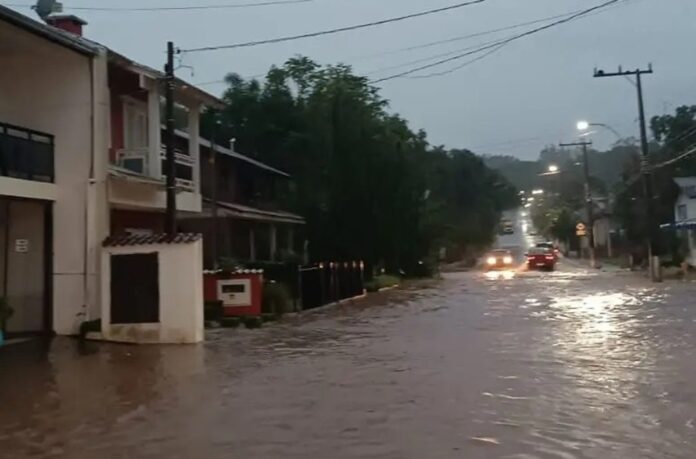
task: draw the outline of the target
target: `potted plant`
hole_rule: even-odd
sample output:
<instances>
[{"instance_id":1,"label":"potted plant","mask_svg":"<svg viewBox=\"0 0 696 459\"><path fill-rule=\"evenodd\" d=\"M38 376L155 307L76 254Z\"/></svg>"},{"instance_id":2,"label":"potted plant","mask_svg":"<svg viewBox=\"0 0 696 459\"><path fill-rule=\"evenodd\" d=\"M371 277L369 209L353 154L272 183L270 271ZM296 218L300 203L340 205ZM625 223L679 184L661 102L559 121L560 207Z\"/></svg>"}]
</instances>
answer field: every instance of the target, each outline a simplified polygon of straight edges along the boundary
<instances>
[{"instance_id":1,"label":"potted plant","mask_svg":"<svg viewBox=\"0 0 696 459\"><path fill-rule=\"evenodd\" d=\"M6 327L7 322L13 315L14 311L9 305L5 297L0 297L0 345L4 344L4 331Z\"/></svg>"}]
</instances>

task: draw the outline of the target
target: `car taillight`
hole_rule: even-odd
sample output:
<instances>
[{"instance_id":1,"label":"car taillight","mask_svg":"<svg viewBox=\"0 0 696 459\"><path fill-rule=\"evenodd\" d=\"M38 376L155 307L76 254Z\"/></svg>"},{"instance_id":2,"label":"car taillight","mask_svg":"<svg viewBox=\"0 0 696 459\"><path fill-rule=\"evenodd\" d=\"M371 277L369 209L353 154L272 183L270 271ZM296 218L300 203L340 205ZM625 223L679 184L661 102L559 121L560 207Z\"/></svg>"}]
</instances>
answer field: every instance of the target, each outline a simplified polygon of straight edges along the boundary
<instances>
[{"instance_id":1,"label":"car taillight","mask_svg":"<svg viewBox=\"0 0 696 459\"><path fill-rule=\"evenodd\" d=\"M554 256L552 255L547 255L544 257L548 260L554 260Z\"/></svg>"}]
</instances>

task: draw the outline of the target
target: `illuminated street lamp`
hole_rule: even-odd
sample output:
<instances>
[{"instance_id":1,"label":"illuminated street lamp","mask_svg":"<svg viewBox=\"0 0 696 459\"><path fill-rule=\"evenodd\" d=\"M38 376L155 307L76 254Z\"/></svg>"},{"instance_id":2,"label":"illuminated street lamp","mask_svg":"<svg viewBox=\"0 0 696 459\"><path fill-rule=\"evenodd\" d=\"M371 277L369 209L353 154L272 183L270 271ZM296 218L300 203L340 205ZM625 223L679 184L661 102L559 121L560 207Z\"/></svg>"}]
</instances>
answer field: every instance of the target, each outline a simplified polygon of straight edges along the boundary
<instances>
[{"instance_id":1,"label":"illuminated street lamp","mask_svg":"<svg viewBox=\"0 0 696 459\"><path fill-rule=\"evenodd\" d=\"M601 127L606 129L613 133L619 141L623 137L612 127L606 124L602 123L593 123L583 120L577 122L576 126L578 131L584 132L587 134L590 127Z\"/></svg>"}]
</instances>

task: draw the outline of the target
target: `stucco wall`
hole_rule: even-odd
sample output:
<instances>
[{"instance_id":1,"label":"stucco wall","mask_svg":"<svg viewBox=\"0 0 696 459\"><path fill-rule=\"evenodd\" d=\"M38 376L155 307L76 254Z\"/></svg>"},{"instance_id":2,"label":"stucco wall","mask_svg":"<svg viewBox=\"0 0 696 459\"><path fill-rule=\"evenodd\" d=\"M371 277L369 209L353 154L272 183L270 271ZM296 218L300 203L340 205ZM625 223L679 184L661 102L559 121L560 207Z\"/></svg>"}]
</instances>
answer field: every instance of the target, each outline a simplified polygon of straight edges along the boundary
<instances>
[{"instance_id":1,"label":"stucco wall","mask_svg":"<svg viewBox=\"0 0 696 459\"><path fill-rule=\"evenodd\" d=\"M130 209L135 210L157 210L164 211L166 208L166 193L163 186L145 183L140 183L130 182L115 178L112 178L109 182L109 199L114 208ZM187 212L202 212L202 202L201 195L196 193L185 191L177 192L177 210Z\"/></svg>"},{"instance_id":2,"label":"stucco wall","mask_svg":"<svg viewBox=\"0 0 696 459\"><path fill-rule=\"evenodd\" d=\"M101 263L102 267L102 336L107 340L120 342L186 344L202 342L204 338L202 242L200 240L192 243L180 244L160 244L120 247L103 248ZM111 324L111 302L110 293L111 271L111 256L140 253L154 253L158 253L159 278L160 322L156 324L135 324L131 325ZM138 279L133 279L135 286Z\"/></svg>"},{"instance_id":3,"label":"stucco wall","mask_svg":"<svg viewBox=\"0 0 696 459\"><path fill-rule=\"evenodd\" d=\"M108 214L98 202L105 202L105 178L99 156L107 156L107 138L108 92L106 88L106 74L105 59L101 58L94 62L89 58L4 23L0 23L0 35L13 36L9 43L4 42L0 54L0 120L55 135L55 177L53 285L53 329L60 334L75 334L81 321L97 313L96 301L98 296L97 273L97 257L101 240L106 236ZM92 152L96 149L97 163L92 163Z\"/></svg>"}]
</instances>

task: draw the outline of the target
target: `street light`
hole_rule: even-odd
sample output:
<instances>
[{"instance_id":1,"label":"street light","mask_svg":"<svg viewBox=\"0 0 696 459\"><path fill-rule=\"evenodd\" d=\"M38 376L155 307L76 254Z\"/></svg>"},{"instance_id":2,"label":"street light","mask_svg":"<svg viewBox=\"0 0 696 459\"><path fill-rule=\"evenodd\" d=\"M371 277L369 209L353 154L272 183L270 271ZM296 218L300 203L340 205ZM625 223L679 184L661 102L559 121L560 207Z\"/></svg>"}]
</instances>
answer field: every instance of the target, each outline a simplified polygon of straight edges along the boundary
<instances>
[{"instance_id":1,"label":"street light","mask_svg":"<svg viewBox=\"0 0 696 459\"><path fill-rule=\"evenodd\" d=\"M619 141L623 138L618 131L612 127L606 124L602 123L592 123L582 120L577 122L576 126L578 131L587 131L591 127L601 127L606 129L613 133Z\"/></svg>"}]
</instances>

